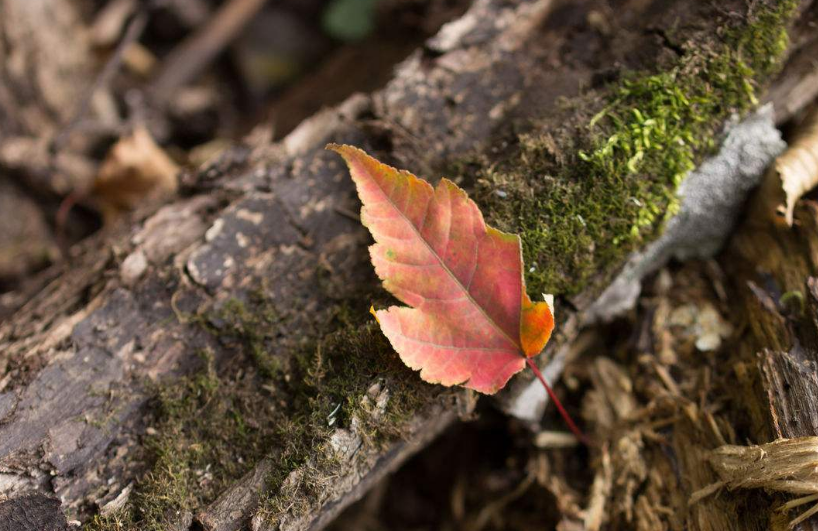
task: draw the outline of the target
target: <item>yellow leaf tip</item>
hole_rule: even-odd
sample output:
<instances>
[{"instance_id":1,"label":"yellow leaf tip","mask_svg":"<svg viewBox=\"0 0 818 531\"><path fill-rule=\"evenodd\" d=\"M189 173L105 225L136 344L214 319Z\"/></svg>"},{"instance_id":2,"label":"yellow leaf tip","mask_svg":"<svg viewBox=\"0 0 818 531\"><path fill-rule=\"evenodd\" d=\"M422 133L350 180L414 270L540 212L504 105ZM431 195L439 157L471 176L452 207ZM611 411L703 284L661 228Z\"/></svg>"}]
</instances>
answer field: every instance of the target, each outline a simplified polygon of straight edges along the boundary
<instances>
[{"instance_id":1,"label":"yellow leaf tip","mask_svg":"<svg viewBox=\"0 0 818 531\"><path fill-rule=\"evenodd\" d=\"M325 147L326 150L334 151L340 154L344 152L355 151L365 153L364 151L357 147L349 144L328 143Z\"/></svg>"}]
</instances>

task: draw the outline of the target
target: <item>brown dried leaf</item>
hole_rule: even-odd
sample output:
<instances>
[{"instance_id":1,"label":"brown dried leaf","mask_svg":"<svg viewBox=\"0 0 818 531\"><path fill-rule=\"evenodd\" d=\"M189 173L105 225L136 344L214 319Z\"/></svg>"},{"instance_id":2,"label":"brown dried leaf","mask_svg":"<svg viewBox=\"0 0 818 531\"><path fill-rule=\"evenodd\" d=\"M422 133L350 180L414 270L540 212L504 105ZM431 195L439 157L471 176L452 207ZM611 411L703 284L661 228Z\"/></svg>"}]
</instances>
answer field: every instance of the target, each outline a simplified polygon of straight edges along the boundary
<instances>
[{"instance_id":1,"label":"brown dried leaf","mask_svg":"<svg viewBox=\"0 0 818 531\"><path fill-rule=\"evenodd\" d=\"M777 219L783 214L785 220L788 225L792 227L795 202L818 184L818 109L816 109L802 123L795 139L787 150L776 161L765 177L759 195L760 200L759 207L763 216L772 216Z\"/></svg>"},{"instance_id":2,"label":"brown dried leaf","mask_svg":"<svg viewBox=\"0 0 818 531\"><path fill-rule=\"evenodd\" d=\"M112 148L100 169L93 186L92 195L98 202L106 222L109 223L121 214L149 201L162 199L174 193L177 187L176 175L180 169L161 148L153 140L146 128L140 126L135 129L132 134L119 140Z\"/></svg>"}]
</instances>

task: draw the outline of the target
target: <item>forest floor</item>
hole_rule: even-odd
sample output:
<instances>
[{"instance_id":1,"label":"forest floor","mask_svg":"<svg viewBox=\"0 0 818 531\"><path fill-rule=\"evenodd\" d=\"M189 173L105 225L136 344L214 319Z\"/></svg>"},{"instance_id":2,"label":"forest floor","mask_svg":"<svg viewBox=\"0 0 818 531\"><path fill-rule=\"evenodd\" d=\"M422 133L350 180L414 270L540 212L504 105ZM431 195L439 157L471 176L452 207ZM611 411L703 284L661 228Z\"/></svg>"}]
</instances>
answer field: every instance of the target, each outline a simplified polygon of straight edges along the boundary
<instances>
[{"instance_id":1,"label":"forest floor","mask_svg":"<svg viewBox=\"0 0 818 531\"><path fill-rule=\"evenodd\" d=\"M598 497L612 528L658 529L649 525L689 502L674 498L665 470L653 469L654 457L675 444L670 428L683 421L714 446L737 440L742 420L718 416L736 398L727 392L741 370L735 354L751 325L747 313L734 311L738 287L730 281L737 254L730 250L711 259L670 264L647 278L635 308L612 322L588 327L579 335L557 390L569 410L601 446L590 450L564 436L565 426L552 406L537 428L505 415L490 401L481 401L469 420L455 424L339 516L330 529L389 530L583 529ZM114 115L122 112L150 123L150 139L141 138L121 126L94 135L93 145L84 149L87 180L64 187L0 178L0 226L9 227L0 238L0 318L9 318L41 285L37 274L71 256L71 248L90 236L127 220L127 212L156 199L152 194L169 173L191 171L244 136L261 134L280 140L306 118L355 94L377 90L390 79L395 66L447 22L466 12L468 0L392 0L352 2L333 0L283 0L253 9L252 22L226 41L212 58L189 44L206 19L218 10L219 4L208 0L178 0L154 6L139 27L140 9L135 2L82 0L84 21L94 36L92 64L116 69L107 82ZM150 182L144 189L122 191L123 183L135 175L118 167L131 151L144 158L135 171ZM199 70L182 79L162 75L171 61L200 63ZM133 90L156 78L157 100L132 101ZM786 140L797 136L812 106L782 126ZM66 129L66 138L81 131L82 105L78 105L75 121ZM118 49L131 30L140 32L122 51ZM781 296L775 303L785 315L791 302ZM745 212L737 232L753 230Z\"/></svg>"}]
</instances>

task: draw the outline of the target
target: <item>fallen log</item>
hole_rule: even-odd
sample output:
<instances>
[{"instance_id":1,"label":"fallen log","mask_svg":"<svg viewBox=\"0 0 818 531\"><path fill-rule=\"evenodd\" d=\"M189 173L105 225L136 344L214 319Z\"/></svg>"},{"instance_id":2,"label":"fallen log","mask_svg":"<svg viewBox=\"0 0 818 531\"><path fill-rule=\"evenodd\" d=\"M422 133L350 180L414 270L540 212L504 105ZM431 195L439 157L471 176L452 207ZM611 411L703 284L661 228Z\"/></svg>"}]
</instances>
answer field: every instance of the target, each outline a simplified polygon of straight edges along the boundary
<instances>
[{"instance_id":1,"label":"fallen log","mask_svg":"<svg viewBox=\"0 0 818 531\"><path fill-rule=\"evenodd\" d=\"M609 233L608 219L574 218L562 238L577 239L585 248L569 247L564 259L552 253L554 243L531 228L561 219L547 214L562 198L542 195L554 183L582 200L574 185L595 187L604 174L586 174L585 183L563 168L600 169L576 155L579 149L595 155L596 141L626 115L616 105L630 105L684 76L705 81L697 90L719 102L705 107L714 114L702 123L682 119L683 132L716 138L732 111L747 111L756 93L761 94L789 52L804 46L814 8L808 0L779 5L736 1L718 8L691 1L625 3L614 11L601 2L478 0L462 18L452 23L399 67L391 84L375 94L357 96L306 121L278 144L255 135L203 168L182 177L182 196L155 211L83 244L38 295L0 326L0 492L9 511L34 491L60 499L60 511L94 529L308 529L318 529L457 418L471 413L476 396L426 385L398 362L365 315L371 300L384 300L367 262L367 235L357 220L355 194L341 162L322 149L330 141L359 145L394 165L431 178L445 171L472 189L492 224L522 233L529 263L537 262L528 282L532 289L557 292L559 330L542 361L557 351L567 353L587 310L633 252L655 239L678 182L628 155L624 177L636 187L610 197L623 205L621 235ZM500 403L529 421L540 419L546 400L521 377ZM726 27L740 43L756 32L781 36L790 25L793 48L759 44L763 58L739 54L723 36ZM813 74L804 65L772 80L773 86L796 85ZM692 165L708 152L704 137L699 148L683 152ZM587 126L602 111L615 118L598 131ZM652 90L639 92L640 79L650 79ZM543 212L543 218L523 218L530 211ZM769 92L784 102L789 92Z\"/></svg>"}]
</instances>

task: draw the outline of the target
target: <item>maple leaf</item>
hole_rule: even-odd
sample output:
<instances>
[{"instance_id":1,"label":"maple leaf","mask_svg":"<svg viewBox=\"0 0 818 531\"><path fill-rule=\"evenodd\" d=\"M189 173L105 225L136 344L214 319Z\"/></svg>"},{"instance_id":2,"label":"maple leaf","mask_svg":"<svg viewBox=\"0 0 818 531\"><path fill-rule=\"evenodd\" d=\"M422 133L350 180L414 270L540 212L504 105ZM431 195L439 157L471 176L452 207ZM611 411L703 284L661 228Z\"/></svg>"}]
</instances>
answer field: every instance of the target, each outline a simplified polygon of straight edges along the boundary
<instances>
[{"instance_id":1,"label":"maple leaf","mask_svg":"<svg viewBox=\"0 0 818 531\"><path fill-rule=\"evenodd\" d=\"M508 380L528 363L558 404L546 382L530 358L540 353L551 336L555 320L546 302L532 302L525 290L520 237L487 226L477 205L453 181L443 178L435 189L425 180L381 163L353 146L330 144L328 148L340 154L347 162L362 204L361 221L370 231L376 243L370 247L371 260L385 288L408 307L393 306L385 310L373 311L383 332L406 365L419 371L423 380L448 386L459 385L491 395L504 387ZM576 427L567 419L572 431Z\"/></svg>"}]
</instances>

